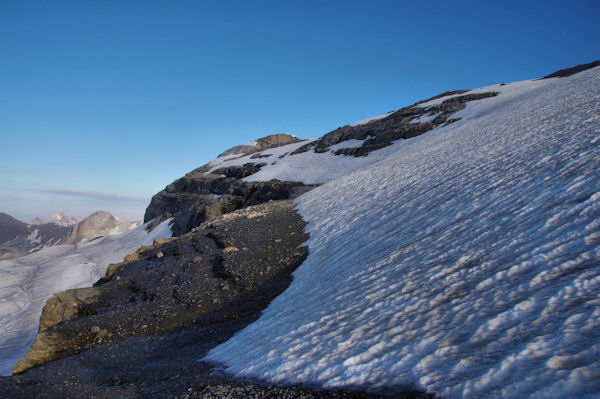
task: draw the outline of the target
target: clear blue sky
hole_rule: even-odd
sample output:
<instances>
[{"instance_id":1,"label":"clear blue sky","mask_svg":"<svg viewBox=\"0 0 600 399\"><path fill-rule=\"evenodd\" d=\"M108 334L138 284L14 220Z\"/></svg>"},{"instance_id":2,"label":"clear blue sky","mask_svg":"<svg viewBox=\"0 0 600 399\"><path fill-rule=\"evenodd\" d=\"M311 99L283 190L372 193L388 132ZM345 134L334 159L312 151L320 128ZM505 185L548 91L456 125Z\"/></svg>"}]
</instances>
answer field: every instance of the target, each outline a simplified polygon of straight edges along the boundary
<instances>
[{"instance_id":1,"label":"clear blue sky","mask_svg":"<svg viewBox=\"0 0 600 399\"><path fill-rule=\"evenodd\" d=\"M402 107L444 91L540 77L555 70L600 59L600 2L594 1L220 1L0 1L0 210L26 221L38 215L45 219L61 210L79 218L101 208L120 216L141 217L151 196L178 177L207 162L225 149L269 134L287 132L305 138L319 136L342 125Z\"/></svg>"}]
</instances>

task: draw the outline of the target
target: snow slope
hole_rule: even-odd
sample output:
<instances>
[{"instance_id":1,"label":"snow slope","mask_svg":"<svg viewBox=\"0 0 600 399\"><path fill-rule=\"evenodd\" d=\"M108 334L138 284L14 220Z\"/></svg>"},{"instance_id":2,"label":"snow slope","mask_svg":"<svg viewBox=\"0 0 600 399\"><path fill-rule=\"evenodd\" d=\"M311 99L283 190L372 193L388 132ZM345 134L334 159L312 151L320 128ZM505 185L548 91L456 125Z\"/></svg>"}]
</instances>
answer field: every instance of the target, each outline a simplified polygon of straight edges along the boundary
<instances>
[{"instance_id":1,"label":"snow slope","mask_svg":"<svg viewBox=\"0 0 600 399\"><path fill-rule=\"evenodd\" d=\"M308 222L310 256L295 272L291 286L270 304L258 320L209 353L205 359L222 364L229 372L279 383L303 383L328 387L361 386L389 389L410 386L452 398L518 398L598 398L600 390L600 173L600 67L565 78L521 82L483 89L500 91L499 96L470 103L458 115L462 120L395 145L385 159L343 177L337 178L297 199L299 210Z\"/></svg>"},{"instance_id":2,"label":"snow slope","mask_svg":"<svg viewBox=\"0 0 600 399\"><path fill-rule=\"evenodd\" d=\"M119 262L128 254L133 252L142 245L150 245L155 238L172 236L169 219L149 233L145 229L146 225L139 226L123 234L109 237L77 245L61 245L45 248L37 252L17 259L0 261L0 375L10 375L13 365L22 358L33 343L37 333L41 312L46 300L55 293L68 289L90 286L104 275L109 264Z\"/></svg>"}]
</instances>

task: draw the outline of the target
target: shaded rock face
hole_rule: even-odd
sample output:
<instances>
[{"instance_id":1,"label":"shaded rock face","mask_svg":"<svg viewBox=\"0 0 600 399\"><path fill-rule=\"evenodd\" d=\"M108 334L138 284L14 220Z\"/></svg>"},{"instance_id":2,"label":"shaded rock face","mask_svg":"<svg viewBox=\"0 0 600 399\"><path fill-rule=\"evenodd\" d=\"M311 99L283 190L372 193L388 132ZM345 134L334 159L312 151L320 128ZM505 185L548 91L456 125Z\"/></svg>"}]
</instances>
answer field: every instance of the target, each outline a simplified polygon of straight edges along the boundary
<instances>
[{"instance_id":1,"label":"shaded rock face","mask_svg":"<svg viewBox=\"0 0 600 399\"><path fill-rule=\"evenodd\" d=\"M41 317L39 333L33 346L26 356L16 364L13 371L18 373L51 360L74 354L100 343L132 336L159 335L174 331L190 323L209 325L262 309L291 283L290 273L306 258L307 248L301 246L308 236L302 232L305 224L295 212L291 201L274 201L231 213L209 222L176 239L156 241L154 246L142 248L125 263L110 266L106 276L95 287L61 292L48 300Z\"/></svg>"},{"instance_id":2,"label":"shaded rock face","mask_svg":"<svg viewBox=\"0 0 600 399\"><path fill-rule=\"evenodd\" d=\"M24 223L5 213L0 213L0 245L13 239L19 235L25 235L29 234L29 230L26 223Z\"/></svg>"},{"instance_id":3,"label":"shaded rock face","mask_svg":"<svg viewBox=\"0 0 600 399\"><path fill-rule=\"evenodd\" d=\"M183 235L202 223L232 211L272 200L290 199L309 190L315 186L307 186L300 182L287 182L276 180L264 182L245 182L240 180L259 171L266 163L260 162L218 169L207 174L211 168L207 165L198 168L172 183L153 197L145 213L144 222L154 221L148 227L152 229L161 222L169 218L174 217L172 228L174 237ZM285 134L278 134L269 136L256 140L253 145L238 146L224 152L220 157L227 156L241 156L257 152L262 150L300 141L297 137Z\"/></svg>"},{"instance_id":4,"label":"shaded rock face","mask_svg":"<svg viewBox=\"0 0 600 399\"><path fill-rule=\"evenodd\" d=\"M109 213L105 211L98 211L84 219L73 227L71 233L67 239L67 243L72 244L92 240L96 238L108 235L117 234L128 230L128 225L121 223Z\"/></svg>"},{"instance_id":5,"label":"shaded rock face","mask_svg":"<svg viewBox=\"0 0 600 399\"><path fill-rule=\"evenodd\" d=\"M330 147L348 140L365 140L361 147L353 148L342 148L335 151L335 155L366 156L371 152L391 145L395 140L415 137L441 125L453 123L459 119L451 119L451 115L465 108L467 102L497 96L497 92L480 93L453 97L444 101L438 105L427 107L420 107L419 104L449 95L465 93L464 90L446 92L432 98L401 109L384 118L356 126L347 125L339 128L325 135L318 140L305 145L296 150L292 154L306 152L312 149L318 153L330 151ZM437 115L432 120L421 123L414 120L427 115Z\"/></svg>"},{"instance_id":6,"label":"shaded rock face","mask_svg":"<svg viewBox=\"0 0 600 399\"><path fill-rule=\"evenodd\" d=\"M257 140L251 145L248 144L244 145L236 146L220 154L219 157L230 156L241 156L251 154L263 150L289 144L300 141L300 139L295 136L287 134L275 134Z\"/></svg>"},{"instance_id":7,"label":"shaded rock face","mask_svg":"<svg viewBox=\"0 0 600 399\"><path fill-rule=\"evenodd\" d=\"M228 212L269 201L293 198L315 186L307 186L299 182L285 182L276 180L264 182L245 182L240 179L258 171L263 164L249 164L242 166L219 169L207 175L204 174L208 167L202 167L175 181L153 197L150 204L146 210L144 222L154 220L151 227L173 216L174 220L172 227L173 235L179 236L188 232L195 227L206 221L211 220Z\"/></svg>"}]
</instances>

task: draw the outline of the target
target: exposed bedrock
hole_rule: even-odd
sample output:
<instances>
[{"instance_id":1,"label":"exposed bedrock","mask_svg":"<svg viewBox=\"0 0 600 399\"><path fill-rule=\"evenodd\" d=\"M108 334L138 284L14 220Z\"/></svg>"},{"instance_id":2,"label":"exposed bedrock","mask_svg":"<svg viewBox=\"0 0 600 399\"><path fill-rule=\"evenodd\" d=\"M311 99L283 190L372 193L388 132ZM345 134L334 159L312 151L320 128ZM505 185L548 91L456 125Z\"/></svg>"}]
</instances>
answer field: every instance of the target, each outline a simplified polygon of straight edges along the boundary
<instances>
[{"instance_id":1,"label":"exposed bedrock","mask_svg":"<svg viewBox=\"0 0 600 399\"><path fill-rule=\"evenodd\" d=\"M276 147L301 141L298 137L287 134L275 134L255 140L252 144L239 145L229 149L219 155L219 157L230 156L234 157L237 156L241 156L251 154L263 150Z\"/></svg>"},{"instance_id":2,"label":"exposed bedrock","mask_svg":"<svg viewBox=\"0 0 600 399\"><path fill-rule=\"evenodd\" d=\"M196 169L170 184L165 189L154 196L145 213L144 222L154 220L150 228L169 218L174 217L172 228L174 236L179 236L188 232L202 223L232 211L250 206L257 205L272 200L291 199L313 188L315 185L305 185L300 182L295 182L274 180L262 182L246 182L242 179L257 172L267 164L260 162L218 169L208 173L212 169L208 164ZM256 141L256 145L234 147L221 155L234 155L241 156L261 150L299 141L295 136L279 134L263 138Z\"/></svg>"},{"instance_id":3,"label":"exposed bedrock","mask_svg":"<svg viewBox=\"0 0 600 399\"><path fill-rule=\"evenodd\" d=\"M272 200L291 199L315 186L307 186L300 182L290 182L275 180L263 182L245 182L240 179L251 173L247 169L257 171L257 165L251 164L249 168L239 167L232 167L216 171L210 174L204 175L205 168L198 169L175 181L153 197L150 204L146 210L145 221L154 220L153 226L171 217L175 218L171 229L174 235L179 236L188 232L193 228L205 222L232 211Z\"/></svg>"},{"instance_id":4,"label":"exposed bedrock","mask_svg":"<svg viewBox=\"0 0 600 399\"><path fill-rule=\"evenodd\" d=\"M15 365L13 372L19 373L52 360L75 354L87 348L132 336L153 336L166 334L182 328L187 324L210 325L260 311L292 282L290 274L307 256L307 248L300 245L308 239L303 230L305 223L295 211L292 201L274 201L264 204L239 210L203 224L189 233L175 239L157 240L153 246L143 247L121 264L111 265L106 276L93 287L62 292L55 295L48 301L41 316L39 333L33 346L24 358Z\"/></svg>"},{"instance_id":5,"label":"exposed bedrock","mask_svg":"<svg viewBox=\"0 0 600 399\"><path fill-rule=\"evenodd\" d=\"M360 140L365 140L361 147L353 148L342 148L335 151L335 155L366 156L372 151L391 145L395 140L415 137L441 125L452 123L459 120L451 117L454 113L465 108L467 102L497 96L498 92L491 92L461 95L449 98L438 105L423 108L420 104L445 96L461 94L466 91L458 90L459 91L448 92L391 113L386 117L363 124L353 126L347 125L339 128L323 136L318 140L302 146L291 154L303 153L313 148L318 153L330 151L331 146L351 139ZM436 116L430 120L421 123L417 119L424 116Z\"/></svg>"}]
</instances>

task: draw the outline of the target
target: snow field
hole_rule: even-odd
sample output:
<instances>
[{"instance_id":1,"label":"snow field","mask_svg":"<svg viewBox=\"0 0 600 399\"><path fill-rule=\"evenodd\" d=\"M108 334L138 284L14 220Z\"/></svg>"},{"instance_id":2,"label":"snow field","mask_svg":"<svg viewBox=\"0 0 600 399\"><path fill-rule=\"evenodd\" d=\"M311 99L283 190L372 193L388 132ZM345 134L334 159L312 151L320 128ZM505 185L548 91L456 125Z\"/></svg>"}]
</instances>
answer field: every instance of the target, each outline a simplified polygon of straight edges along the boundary
<instances>
[{"instance_id":1,"label":"snow field","mask_svg":"<svg viewBox=\"0 0 600 399\"><path fill-rule=\"evenodd\" d=\"M382 150L394 149L382 161L363 166L356 173L335 175L331 181L297 199L299 210L308 222L310 256L296 271L290 287L270 304L258 320L209 353L205 359L223 364L229 372L272 382L315 384L326 388L358 386L391 390L408 386L454 398L502 397L561 398L567 397L596 398L600 391L600 173L600 67L567 78L520 82L471 91L500 91L497 97L471 102L455 116L462 120Z\"/></svg>"}]
</instances>

